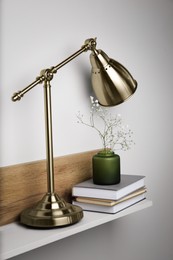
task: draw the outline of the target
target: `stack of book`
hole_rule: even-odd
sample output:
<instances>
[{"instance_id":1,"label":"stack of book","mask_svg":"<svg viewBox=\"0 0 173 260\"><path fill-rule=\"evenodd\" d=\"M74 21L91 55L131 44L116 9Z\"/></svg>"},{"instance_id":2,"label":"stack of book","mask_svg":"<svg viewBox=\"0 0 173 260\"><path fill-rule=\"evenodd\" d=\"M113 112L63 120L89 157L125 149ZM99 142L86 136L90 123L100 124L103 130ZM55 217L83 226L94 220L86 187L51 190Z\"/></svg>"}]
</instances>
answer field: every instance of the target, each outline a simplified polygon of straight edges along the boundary
<instances>
[{"instance_id":1,"label":"stack of book","mask_svg":"<svg viewBox=\"0 0 173 260\"><path fill-rule=\"evenodd\" d=\"M142 200L146 199L146 189L144 181L145 176L135 175L127 175L121 174L121 183L114 185L98 185L94 184L92 179L90 179L75 185L72 190L73 204L80 206L83 210L100 212L109 213L116 213L124 209L137 203Z\"/></svg>"}]
</instances>

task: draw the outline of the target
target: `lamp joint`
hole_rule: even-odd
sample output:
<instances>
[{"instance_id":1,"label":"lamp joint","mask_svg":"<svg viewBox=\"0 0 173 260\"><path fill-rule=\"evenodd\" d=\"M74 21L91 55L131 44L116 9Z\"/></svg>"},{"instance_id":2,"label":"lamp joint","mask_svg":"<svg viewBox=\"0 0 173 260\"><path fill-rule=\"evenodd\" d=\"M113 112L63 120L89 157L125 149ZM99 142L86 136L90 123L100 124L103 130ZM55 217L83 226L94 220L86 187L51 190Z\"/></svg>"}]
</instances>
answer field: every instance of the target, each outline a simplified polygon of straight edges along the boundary
<instances>
[{"instance_id":1,"label":"lamp joint","mask_svg":"<svg viewBox=\"0 0 173 260\"><path fill-rule=\"evenodd\" d=\"M96 40L98 38L90 38L86 40L85 39L84 45L81 47L85 48L85 51L90 50L92 50L96 48L96 43L97 45Z\"/></svg>"},{"instance_id":2,"label":"lamp joint","mask_svg":"<svg viewBox=\"0 0 173 260\"><path fill-rule=\"evenodd\" d=\"M45 69L40 72L40 77L42 80L43 81L51 81L53 78L53 73L52 69Z\"/></svg>"}]
</instances>

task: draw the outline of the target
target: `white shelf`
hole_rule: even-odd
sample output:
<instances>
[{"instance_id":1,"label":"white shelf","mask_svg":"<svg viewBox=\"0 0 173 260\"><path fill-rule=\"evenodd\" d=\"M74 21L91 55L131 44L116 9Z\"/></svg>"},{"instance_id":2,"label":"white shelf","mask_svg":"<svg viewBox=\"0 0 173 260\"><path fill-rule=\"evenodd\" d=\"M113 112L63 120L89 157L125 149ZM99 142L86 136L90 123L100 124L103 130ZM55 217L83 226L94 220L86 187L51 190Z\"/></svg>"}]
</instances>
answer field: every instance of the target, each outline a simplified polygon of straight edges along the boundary
<instances>
[{"instance_id":1,"label":"white shelf","mask_svg":"<svg viewBox=\"0 0 173 260\"><path fill-rule=\"evenodd\" d=\"M146 208L152 206L152 201L148 200L144 200L118 213L114 214L107 214L92 212L84 212L84 217L81 221L76 224L66 227L58 229L58 228L42 230L37 229L33 229L22 226L18 223L13 223L0 227L0 259L3 260L26 252L48 244L62 239L78 233L92 228L111 221L116 219Z\"/></svg>"}]
</instances>

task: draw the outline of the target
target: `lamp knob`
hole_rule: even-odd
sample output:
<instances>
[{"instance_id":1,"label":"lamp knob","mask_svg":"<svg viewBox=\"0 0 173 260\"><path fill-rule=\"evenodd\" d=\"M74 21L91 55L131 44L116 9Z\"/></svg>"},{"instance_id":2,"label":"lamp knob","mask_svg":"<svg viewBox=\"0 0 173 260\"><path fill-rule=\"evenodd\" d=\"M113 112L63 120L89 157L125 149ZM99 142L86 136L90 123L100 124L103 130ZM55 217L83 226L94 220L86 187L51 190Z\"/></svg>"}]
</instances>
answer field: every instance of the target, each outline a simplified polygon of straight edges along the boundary
<instances>
[{"instance_id":1,"label":"lamp knob","mask_svg":"<svg viewBox=\"0 0 173 260\"><path fill-rule=\"evenodd\" d=\"M23 95L22 91L20 91L15 93L14 93L11 99L12 99L13 102L18 101L23 97Z\"/></svg>"}]
</instances>

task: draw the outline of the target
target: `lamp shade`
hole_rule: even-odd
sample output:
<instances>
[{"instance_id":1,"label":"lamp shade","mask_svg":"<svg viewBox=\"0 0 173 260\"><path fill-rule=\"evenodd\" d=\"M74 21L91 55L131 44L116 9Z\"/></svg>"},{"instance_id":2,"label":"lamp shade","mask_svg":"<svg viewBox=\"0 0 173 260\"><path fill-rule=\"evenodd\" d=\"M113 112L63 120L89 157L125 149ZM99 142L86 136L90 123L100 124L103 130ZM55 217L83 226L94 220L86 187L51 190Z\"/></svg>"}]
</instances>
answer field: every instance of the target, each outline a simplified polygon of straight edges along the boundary
<instances>
[{"instance_id":1,"label":"lamp shade","mask_svg":"<svg viewBox=\"0 0 173 260\"><path fill-rule=\"evenodd\" d=\"M114 106L119 104L123 102L129 98L135 91L137 87L137 83L132 76L125 67L118 62L114 60L109 58L102 50L98 50L94 49L90 56L90 59L92 67L92 73L91 77L93 89L97 98L99 102L102 106Z\"/></svg>"}]
</instances>

